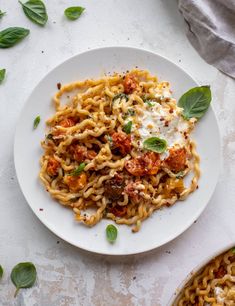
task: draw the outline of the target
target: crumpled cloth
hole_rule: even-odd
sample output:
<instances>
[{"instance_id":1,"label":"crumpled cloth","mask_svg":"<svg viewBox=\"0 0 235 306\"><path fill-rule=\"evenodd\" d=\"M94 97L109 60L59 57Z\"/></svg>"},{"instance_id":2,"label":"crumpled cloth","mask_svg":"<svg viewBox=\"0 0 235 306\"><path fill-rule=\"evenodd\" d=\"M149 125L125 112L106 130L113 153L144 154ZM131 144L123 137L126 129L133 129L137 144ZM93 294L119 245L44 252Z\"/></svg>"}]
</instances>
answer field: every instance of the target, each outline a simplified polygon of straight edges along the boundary
<instances>
[{"instance_id":1,"label":"crumpled cloth","mask_svg":"<svg viewBox=\"0 0 235 306\"><path fill-rule=\"evenodd\" d=\"M226 74L234 78L235 78L235 0L179 0L178 3L179 10L183 16L187 26L187 36L192 45L206 62L214 66Z\"/></svg>"}]
</instances>

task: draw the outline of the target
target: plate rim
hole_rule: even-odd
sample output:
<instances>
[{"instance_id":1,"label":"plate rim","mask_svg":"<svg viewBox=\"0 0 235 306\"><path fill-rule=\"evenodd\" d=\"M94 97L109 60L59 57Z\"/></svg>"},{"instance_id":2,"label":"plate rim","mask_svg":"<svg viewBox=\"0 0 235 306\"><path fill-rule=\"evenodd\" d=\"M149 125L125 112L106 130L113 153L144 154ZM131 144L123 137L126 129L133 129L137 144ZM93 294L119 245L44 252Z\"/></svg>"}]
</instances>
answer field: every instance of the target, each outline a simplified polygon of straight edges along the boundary
<instances>
[{"instance_id":1,"label":"plate rim","mask_svg":"<svg viewBox=\"0 0 235 306\"><path fill-rule=\"evenodd\" d=\"M31 97L33 93L48 76L50 74L55 70L78 57L88 53L92 53L97 51L117 49L126 49L149 54L152 56L156 56L163 59L182 71L196 84L200 86L199 82L194 79L184 68L182 68L174 62L166 57L156 52L143 48L134 47L125 45L117 45L119 46L112 45L114 46L109 46L94 48L81 52L69 57L53 67L40 79L38 83L32 87L24 102L18 118L16 121L14 137L13 156L14 154L14 165L16 173L17 180L21 191L28 205L33 212L43 225L55 235L61 239L79 249L93 253L102 255L117 256L126 256L140 254L148 252L163 246L177 238L181 236L184 232L190 228L194 221L189 222L176 234L170 236L162 243L151 247L145 248L139 248L139 250L126 253L127 252L116 253L110 253L107 251L103 251L95 250L89 247L82 247L71 241L62 234L57 234L57 231L44 220L42 215L38 214L35 208L31 206L25 193L23 189L22 184L19 179L18 173L16 152L17 142L18 127L20 124L21 118L24 112L24 110L29 103ZM218 146L219 168L217 172L217 176L213 188L205 206L206 207L201 208L197 215L195 215L196 220L201 215L206 208L212 197L216 189L217 183L218 185L219 175L221 171L222 154L221 143L221 138L219 126L217 118L211 102L210 108L212 112L215 119L216 128L218 137Z\"/></svg>"}]
</instances>

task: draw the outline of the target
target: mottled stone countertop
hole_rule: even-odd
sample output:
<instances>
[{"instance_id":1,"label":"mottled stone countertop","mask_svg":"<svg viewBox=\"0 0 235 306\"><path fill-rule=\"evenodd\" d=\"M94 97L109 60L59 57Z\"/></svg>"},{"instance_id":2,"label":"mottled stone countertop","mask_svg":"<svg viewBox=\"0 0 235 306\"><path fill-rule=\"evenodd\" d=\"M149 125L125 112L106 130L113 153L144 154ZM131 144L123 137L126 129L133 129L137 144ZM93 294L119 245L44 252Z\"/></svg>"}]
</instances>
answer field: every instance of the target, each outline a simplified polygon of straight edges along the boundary
<instances>
[{"instance_id":1,"label":"mottled stone countertop","mask_svg":"<svg viewBox=\"0 0 235 306\"><path fill-rule=\"evenodd\" d=\"M120 306L124 305L165 306L176 288L194 266L217 250L235 242L235 127L235 82L204 62L190 45L185 35L184 23L177 9L177 3L173 0L127 0L123 1L111 0L78 0L45 0L49 16L49 21L46 27L42 28L30 22L24 15L17 1L9 0L1 0L0 9L7 12L6 16L0 20L0 29L10 26L23 26L31 29L31 35L16 47L0 51L0 67L7 69L7 78L0 88L0 127L1 139L0 162L0 263L5 269L5 274L0 283L0 305L46 306L95 305ZM167 57L186 70L201 84L210 84L214 95L213 105L220 127L223 157L219 181L215 192L209 204L196 223L178 238L164 246L146 254L124 257L114 257L95 255L80 250L59 239L44 226L31 211L24 198L17 182L13 161L13 142L16 122L20 111L33 88L51 69L69 57L89 49L111 45L123 45L144 48L158 53ZM38 273L37 285L30 289L21 291L16 299L13 298L14 288L9 277L11 269L15 264L22 261L33 261L37 267ZM76 4L86 7L86 11L79 21L69 22L63 16L63 10L67 7Z\"/></svg>"}]
</instances>

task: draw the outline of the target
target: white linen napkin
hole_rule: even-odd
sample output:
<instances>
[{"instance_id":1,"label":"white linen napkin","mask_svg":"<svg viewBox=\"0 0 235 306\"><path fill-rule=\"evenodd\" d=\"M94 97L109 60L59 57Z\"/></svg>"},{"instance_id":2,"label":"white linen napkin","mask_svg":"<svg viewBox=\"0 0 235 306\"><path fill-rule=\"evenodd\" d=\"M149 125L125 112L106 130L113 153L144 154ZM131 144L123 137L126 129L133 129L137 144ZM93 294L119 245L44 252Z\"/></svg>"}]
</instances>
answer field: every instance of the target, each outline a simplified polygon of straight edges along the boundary
<instances>
[{"instance_id":1,"label":"white linen napkin","mask_svg":"<svg viewBox=\"0 0 235 306\"><path fill-rule=\"evenodd\" d=\"M183 16L188 28L187 31L187 35L188 39L204 60L231 77L235 78L235 0L179 0L178 4L179 10Z\"/></svg>"}]
</instances>

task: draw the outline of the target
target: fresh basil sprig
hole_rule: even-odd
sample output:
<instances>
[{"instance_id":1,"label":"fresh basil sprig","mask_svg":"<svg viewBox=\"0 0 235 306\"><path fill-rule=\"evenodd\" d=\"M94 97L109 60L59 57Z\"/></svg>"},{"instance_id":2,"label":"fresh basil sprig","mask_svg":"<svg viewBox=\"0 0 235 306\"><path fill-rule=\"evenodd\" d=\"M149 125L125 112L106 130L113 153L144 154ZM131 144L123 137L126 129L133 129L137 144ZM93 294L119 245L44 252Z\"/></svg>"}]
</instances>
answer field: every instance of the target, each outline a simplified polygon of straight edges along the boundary
<instances>
[{"instance_id":1,"label":"fresh basil sprig","mask_svg":"<svg viewBox=\"0 0 235 306\"><path fill-rule=\"evenodd\" d=\"M36 280L36 276L37 274L36 269L33 263L29 262L24 262L16 265L12 270L11 275L11 279L13 283L16 286L16 290L14 296L15 298L18 292L21 288L29 288L33 286Z\"/></svg>"},{"instance_id":2,"label":"fresh basil sprig","mask_svg":"<svg viewBox=\"0 0 235 306\"><path fill-rule=\"evenodd\" d=\"M41 0L30 0L24 3L23 4L20 0L19 2L22 6L23 10L25 14L29 19L35 23L40 25L43 26L47 23L48 17L45 5L44 4Z\"/></svg>"},{"instance_id":3,"label":"fresh basil sprig","mask_svg":"<svg viewBox=\"0 0 235 306\"><path fill-rule=\"evenodd\" d=\"M6 69L0 69L0 83L4 80L6 72Z\"/></svg>"},{"instance_id":4,"label":"fresh basil sprig","mask_svg":"<svg viewBox=\"0 0 235 306\"><path fill-rule=\"evenodd\" d=\"M0 9L0 20L6 13L7 12L2 12Z\"/></svg>"},{"instance_id":5,"label":"fresh basil sprig","mask_svg":"<svg viewBox=\"0 0 235 306\"><path fill-rule=\"evenodd\" d=\"M0 32L0 48L9 48L13 46L19 42L27 36L30 32L30 30L19 27L10 27Z\"/></svg>"},{"instance_id":6,"label":"fresh basil sprig","mask_svg":"<svg viewBox=\"0 0 235 306\"><path fill-rule=\"evenodd\" d=\"M78 6L76 7L70 7L66 9L65 9L64 13L67 18L71 20L75 20L79 18L85 9L85 8Z\"/></svg>"},{"instance_id":7,"label":"fresh basil sprig","mask_svg":"<svg viewBox=\"0 0 235 306\"><path fill-rule=\"evenodd\" d=\"M73 172L72 171L70 175L75 176L77 176L81 174L81 173L84 169L86 165L85 163L81 163Z\"/></svg>"},{"instance_id":8,"label":"fresh basil sprig","mask_svg":"<svg viewBox=\"0 0 235 306\"><path fill-rule=\"evenodd\" d=\"M37 116L34 120L34 123L33 126L35 130L39 124L41 119L40 120L40 116Z\"/></svg>"},{"instance_id":9,"label":"fresh basil sprig","mask_svg":"<svg viewBox=\"0 0 235 306\"><path fill-rule=\"evenodd\" d=\"M3 274L3 269L1 265L0 266L0 280L2 278Z\"/></svg>"},{"instance_id":10,"label":"fresh basil sprig","mask_svg":"<svg viewBox=\"0 0 235 306\"><path fill-rule=\"evenodd\" d=\"M132 125L132 121L130 121L124 125L123 130L126 134L130 134L131 133Z\"/></svg>"},{"instance_id":11,"label":"fresh basil sprig","mask_svg":"<svg viewBox=\"0 0 235 306\"><path fill-rule=\"evenodd\" d=\"M187 121L191 118L195 118L199 119L205 114L209 107L211 100L211 93L210 86L202 86L200 87L196 87L191 89L181 96L181 97L178 102L178 106L182 108L183 108L183 116Z\"/></svg>"},{"instance_id":12,"label":"fresh basil sprig","mask_svg":"<svg viewBox=\"0 0 235 306\"><path fill-rule=\"evenodd\" d=\"M117 229L114 225L110 224L106 227L106 235L107 239L110 243L114 243L116 241L118 233Z\"/></svg>"},{"instance_id":13,"label":"fresh basil sprig","mask_svg":"<svg viewBox=\"0 0 235 306\"><path fill-rule=\"evenodd\" d=\"M143 142L143 145L144 149L158 153L162 153L166 150L167 146L167 144L166 140L156 137L151 137L147 139Z\"/></svg>"}]
</instances>

